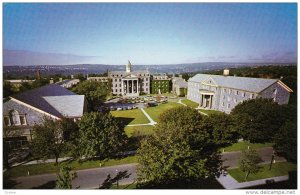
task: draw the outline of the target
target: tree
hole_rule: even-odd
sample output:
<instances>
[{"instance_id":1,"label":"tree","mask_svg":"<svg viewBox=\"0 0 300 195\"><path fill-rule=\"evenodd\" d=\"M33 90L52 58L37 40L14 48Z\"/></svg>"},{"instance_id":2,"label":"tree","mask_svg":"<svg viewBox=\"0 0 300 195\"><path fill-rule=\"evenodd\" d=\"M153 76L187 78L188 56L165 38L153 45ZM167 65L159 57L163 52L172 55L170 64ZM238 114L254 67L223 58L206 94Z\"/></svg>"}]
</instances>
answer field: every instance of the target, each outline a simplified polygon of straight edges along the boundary
<instances>
[{"instance_id":1,"label":"tree","mask_svg":"<svg viewBox=\"0 0 300 195\"><path fill-rule=\"evenodd\" d=\"M165 111L159 118L159 122L153 135L148 137L142 141L141 146L137 151L139 164L138 171L138 178L141 184L145 181L149 184L159 185L164 184L170 184L179 181L189 181L207 178L213 178L218 175L221 165L220 155L216 146L211 139L211 135L201 127L202 121L202 116L194 109L187 107L178 107Z\"/></svg>"},{"instance_id":2,"label":"tree","mask_svg":"<svg viewBox=\"0 0 300 195\"><path fill-rule=\"evenodd\" d=\"M33 155L39 158L45 159L55 157L56 161L56 165L58 163L58 159L63 152L67 151L67 142L63 139L64 131L62 124L60 120L56 120L56 121L50 118L45 117L43 123L39 125L35 125L33 128L33 140L31 144L31 147L33 151Z\"/></svg>"},{"instance_id":3,"label":"tree","mask_svg":"<svg viewBox=\"0 0 300 195\"><path fill-rule=\"evenodd\" d=\"M288 160L289 161L296 163L297 161L297 123L287 121L281 128L279 132L274 136L274 148L277 155L282 156Z\"/></svg>"},{"instance_id":4,"label":"tree","mask_svg":"<svg viewBox=\"0 0 300 195\"><path fill-rule=\"evenodd\" d=\"M104 85L95 81L84 81L80 83L77 86L72 89L72 91L78 94L83 95L87 98L88 104L88 105L91 109L95 109L95 105L96 106L104 102L106 99L111 93L111 88L108 87L108 85Z\"/></svg>"},{"instance_id":5,"label":"tree","mask_svg":"<svg viewBox=\"0 0 300 195\"><path fill-rule=\"evenodd\" d=\"M14 93L13 88L13 87L10 82L4 81L3 84L3 97L5 98L10 96Z\"/></svg>"},{"instance_id":6,"label":"tree","mask_svg":"<svg viewBox=\"0 0 300 195\"><path fill-rule=\"evenodd\" d=\"M71 167L67 165L63 165L60 167L60 171L58 175L57 174L56 187L58 189L72 189L72 180L77 177L77 176L76 172L72 172L71 169Z\"/></svg>"},{"instance_id":7,"label":"tree","mask_svg":"<svg viewBox=\"0 0 300 195\"><path fill-rule=\"evenodd\" d=\"M239 160L239 166L242 171L246 173L245 178L245 182L250 174L254 174L258 172L260 167L259 168L258 163L260 163L262 161L256 150L252 149L248 149L250 150L243 150L241 156Z\"/></svg>"},{"instance_id":8,"label":"tree","mask_svg":"<svg viewBox=\"0 0 300 195\"><path fill-rule=\"evenodd\" d=\"M269 142L273 140L273 135L277 133L284 122L284 117L282 113L279 105L271 100L267 99L263 99L254 99L245 101L242 103L237 105L232 111L231 115L234 121L234 129L240 134L243 139L248 140L255 143L260 143Z\"/></svg>"},{"instance_id":9,"label":"tree","mask_svg":"<svg viewBox=\"0 0 300 195\"><path fill-rule=\"evenodd\" d=\"M117 120L108 113L90 112L92 113L85 113L79 123L79 134L78 147L79 155L89 158L97 156L101 159L113 156L118 152L123 149L127 141L127 137L124 132L124 127L119 124Z\"/></svg>"},{"instance_id":10,"label":"tree","mask_svg":"<svg viewBox=\"0 0 300 195\"><path fill-rule=\"evenodd\" d=\"M210 132L215 143L221 147L224 147L237 142L238 137L238 133L237 132L233 127L233 121L230 115L223 113L218 113L216 114L212 114L208 116L203 118L203 128L208 129L206 130Z\"/></svg>"}]
</instances>

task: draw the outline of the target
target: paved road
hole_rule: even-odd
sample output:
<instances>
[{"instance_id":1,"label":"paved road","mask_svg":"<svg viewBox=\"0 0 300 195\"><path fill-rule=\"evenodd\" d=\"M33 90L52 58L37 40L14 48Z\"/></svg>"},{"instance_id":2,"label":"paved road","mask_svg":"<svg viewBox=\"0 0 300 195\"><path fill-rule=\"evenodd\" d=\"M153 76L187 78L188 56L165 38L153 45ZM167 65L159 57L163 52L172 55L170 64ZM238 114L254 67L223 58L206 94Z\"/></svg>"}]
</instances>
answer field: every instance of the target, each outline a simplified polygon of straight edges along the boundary
<instances>
[{"instance_id":1,"label":"paved road","mask_svg":"<svg viewBox=\"0 0 300 195\"><path fill-rule=\"evenodd\" d=\"M94 188L98 188L100 183L101 185L106 178L109 173L112 177L114 177L118 171L126 171L130 174L129 178L126 178L120 181L119 184L129 184L135 181L136 175L136 170L137 164L126 164L128 165L123 165L107 167L91 169L83 170L76 171L78 177L74 179L72 184L73 188L88 189ZM46 174L42 175L30 176L24 177L20 177L15 180L18 184L13 188L20 189L30 189L35 187L48 186L53 186L56 179L56 174Z\"/></svg>"},{"instance_id":2,"label":"paved road","mask_svg":"<svg viewBox=\"0 0 300 195\"><path fill-rule=\"evenodd\" d=\"M125 171L127 170L129 174L131 174L129 178L121 180L119 184L128 184L134 182L136 175L136 168L137 164L126 164L128 165L123 165L108 167L99 168L84 170L77 171L78 176L73 182L73 187L75 188L80 186L80 189L95 188L99 187L99 186L106 178L109 173L112 177L116 174L116 170L121 171ZM14 180L18 183L14 188L23 189L29 189L35 187L44 185L48 183L54 183L56 179L56 174L47 174L43 175L31 176L17 178ZM222 159L225 160L223 164L225 166L229 166L230 168L237 167L238 160L240 156L241 152L227 152L223 154ZM270 163L271 157L273 151L271 147L258 150L258 152L264 161L264 163ZM278 163L278 161L284 161L283 158L276 157L275 159Z\"/></svg>"},{"instance_id":3,"label":"paved road","mask_svg":"<svg viewBox=\"0 0 300 195\"><path fill-rule=\"evenodd\" d=\"M236 168L238 165L238 159L240 158L241 152L225 152L224 154L223 152L222 160L224 160L223 166L227 166L230 168ZM262 159L263 162L261 163L267 164L265 163L270 163L271 161L273 150L273 148L271 147L265 147L267 148L262 148L257 150L258 153ZM276 156L275 158L275 162L281 162L286 161L284 158Z\"/></svg>"}]
</instances>

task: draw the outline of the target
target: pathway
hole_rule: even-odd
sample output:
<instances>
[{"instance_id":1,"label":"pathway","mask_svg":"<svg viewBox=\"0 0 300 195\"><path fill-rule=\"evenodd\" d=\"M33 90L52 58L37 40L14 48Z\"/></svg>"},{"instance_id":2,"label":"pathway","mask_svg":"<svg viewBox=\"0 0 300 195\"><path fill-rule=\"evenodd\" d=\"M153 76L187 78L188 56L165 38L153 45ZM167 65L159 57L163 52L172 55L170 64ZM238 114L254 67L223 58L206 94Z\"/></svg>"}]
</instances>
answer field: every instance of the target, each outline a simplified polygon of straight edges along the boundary
<instances>
[{"instance_id":1,"label":"pathway","mask_svg":"<svg viewBox=\"0 0 300 195\"><path fill-rule=\"evenodd\" d=\"M250 187L255 186L262 185L266 184L266 181L269 180L274 180L274 182L286 181L290 178L287 176L282 176L269 178L252 181L239 183L233 177L228 174L226 176L222 175L218 178L216 178L219 183L226 189L238 189Z\"/></svg>"},{"instance_id":2,"label":"pathway","mask_svg":"<svg viewBox=\"0 0 300 195\"><path fill-rule=\"evenodd\" d=\"M155 125L158 123L154 121L142 107L141 110L148 119L150 122L149 124L154 126Z\"/></svg>"},{"instance_id":3,"label":"pathway","mask_svg":"<svg viewBox=\"0 0 300 195\"><path fill-rule=\"evenodd\" d=\"M182 99L179 99L177 103L182 104L180 105L188 106L186 104L182 103ZM199 109L198 111L199 113L207 116L209 115L205 113L200 111ZM196 108L195 108L196 110L198 109Z\"/></svg>"}]
</instances>

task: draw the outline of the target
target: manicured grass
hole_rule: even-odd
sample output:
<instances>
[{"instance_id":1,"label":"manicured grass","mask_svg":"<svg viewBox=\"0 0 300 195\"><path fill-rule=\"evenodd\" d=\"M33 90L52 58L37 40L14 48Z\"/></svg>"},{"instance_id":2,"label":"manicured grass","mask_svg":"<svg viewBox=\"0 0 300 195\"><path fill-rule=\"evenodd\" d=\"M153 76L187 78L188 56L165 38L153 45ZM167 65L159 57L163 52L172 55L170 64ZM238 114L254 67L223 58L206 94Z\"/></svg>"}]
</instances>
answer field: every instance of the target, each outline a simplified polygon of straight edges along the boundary
<instances>
[{"instance_id":1,"label":"manicured grass","mask_svg":"<svg viewBox=\"0 0 300 195\"><path fill-rule=\"evenodd\" d=\"M198 109L200 111L204 113L209 115L214 114L223 113L220 111L212 110Z\"/></svg>"},{"instance_id":2,"label":"manicured grass","mask_svg":"<svg viewBox=\"0 0 300 195\"><path fill-rule=\"evenodd\" d=\"M233 144L230 146L223 148L221 149L222 153L224 148L225 153L226 152L239 151L241 151L249 148L247 147L250 146L250 148L257 149L267 147L272 147L273 145L273 143L263 143L265 144L257 143L258 144L254 143L250 143L247 141L244 141L240 142Z\"/></svg>"},{"instance_id":3,"label":"manicured grass","mask_svg":"<svg viewBox=\"0 0 300 195\"><path fill-rule=\"evenodd\" d=\"M261 165L261 167L260 171L256 174L250 174L248 177L247 181L250 181L262 179L274 177L288 175L288 172L297 170L297 165L292 163L286 162L282 162L280 163L276 163L272 165L272 169L270 171L269 168L269 164L263 165ZM238 168L239 169L232 169L228 170L229 174L239 182L245 182L244 177L245 179L245 173L243 172Z\"/></svg>"},{"instance_id":4,"label":"manicured grass","mask_svg":"<svg viewBox=\"0 0 300 195\"><path fill-rule=\"evenodd\" d=\"M59 169L59 166L55 166L55 164L53 163L43 163L45 164L26 165L14 167L5 172L5 174L9 174L11 176L9 177L14 177L27 176L29 170L30 175L34 175L50 173L58 173ZM73 170L77 170L95 168L118 165L124 164L137 163L137 159L136 156L128 156L128 157L117 159L101 160L103 161L97 160L93 160L87 161L80 163L78 161L74 161L70 162L70 166L71 166ZM66 163L68 162L63 162ZM62 164L64 163L59 163Z\"/></svg>"},{"instance_id":5,"label":"manicured grass","mask_svg":"<svg viewBox=\"0 0 300 195\"><path fill-rule=\"evenodd\" d=\"M131 124L146 124L150 122L140 109L136 109L132 110L128 110L116 111L111 111L112 116L116 117L123 121L126 125Z\"/></svg>"},{"instance_id":6,"label":"manicured grass","mask_svg":"<svg viewBox=\"0 0 300 195\"><path fill-rule=\"evenodd\" d=\"M159 104L158 106L146 108L144 109L150 116L155 122L158 122L158 117L159 119L160 114L169 109L170 109L175 107L184 106L177 103L171 102L169 102L164 104Z\"/></svg>"},{"instance_id":7,"label":"manicured grass","mask_svg":"<svg viewBox=\"0 0 300 195\"><path fill-rule=\"evenodd\" d=\"M183 103L190 107L195 108L196 108L200 105L199 104L190 100L186 99L185 99L181 101Z\"/></svg>"},{"instance_id":8,"label":"manicured grass","mask_svg":"<svg viewBox=\"0 0 300 195\"><path fill-rule=\"evenodd\" d=\"M155 127L151 125L146 125L144 126L126 126L124 130L125 130L125 132L128 137L142 135L149 135L153 133Z\"/></svg>"}]
</instances>

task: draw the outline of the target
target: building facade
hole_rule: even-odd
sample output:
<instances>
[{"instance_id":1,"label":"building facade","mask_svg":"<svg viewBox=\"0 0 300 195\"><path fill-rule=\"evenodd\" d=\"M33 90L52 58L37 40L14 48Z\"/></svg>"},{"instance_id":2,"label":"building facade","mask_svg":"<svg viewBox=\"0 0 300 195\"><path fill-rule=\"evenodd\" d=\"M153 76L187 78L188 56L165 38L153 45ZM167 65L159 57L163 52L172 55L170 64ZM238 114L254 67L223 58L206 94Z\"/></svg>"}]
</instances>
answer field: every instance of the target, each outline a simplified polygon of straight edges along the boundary
<instances>
[{"instance_id":1,"label":"building facade","mask_svg":"<svg viewBox=\"0 0 300 195\"><path fill-rule=\"evenodd\" d=\"M188 82L185 81L182 77L182 75L179 75L179 77L172 77L172 92L176 95L182 97L186 96L187 94Z\"/></svg>"},{"instance_id":2,"label":"building facade","mask_svg":"<svg viewBox=\"0 0 300 195\"><path fill-rule=\"evenodd\" d=\"M9 101L5 102L3 105L3 122L4 126L3 135L4 141L8 142L10 146L14 146L19 145L31 141L32 137L31 131L34 125L42 123L44 117L49 117L55 120L58 120L64 117L70 118L76 120L81 118L83 114L87 109L87 107L84 95L78 95L56 84L51 84L35 89L31 90L12 96Z\"/></svg>"},{"instance_id":3,"label":"building facade","mask_svg":"<svg viewBox=\"0 0 300 195\"><path fill-rule=\"evenodd\" d=\"M165 74L161 75L152 75L151 78L151 93L154 94L165 93L169 93L171 89L171 79Z\"/></svg>"},{"instance_id":4,"label":"building facade","mask_svg":"<svg viewBox=\"0 0 300 195\"><path fill-rule=\"evenodd\" d=\"M238 104L246 100L257 98L264 98L271 99L279 104L288 104L290 93L293 91L280 80L242 77L228 76L227 70L224 71L225 75L220 75L198 74L188 80L188 91L187 98L192 101L199 103L199 107L205 109L210 109L230 113L233 108Z\"/></svg>"},{"instance_id":5,"label":"building facade","mask_svg":"<svg viewBox=\"0 0 300 195\"><path fill-rule=\"evenodd\" d=\"M149 71L145 70L146 71L132 71L132 66L130 62L129 60L126 66L126 71L112 71L108 72L108 78L111 79L112 90L112 94L114 95L127 96L138 96L142 94L150 94L150 75Z\"/></svg>"}]
</instances>

